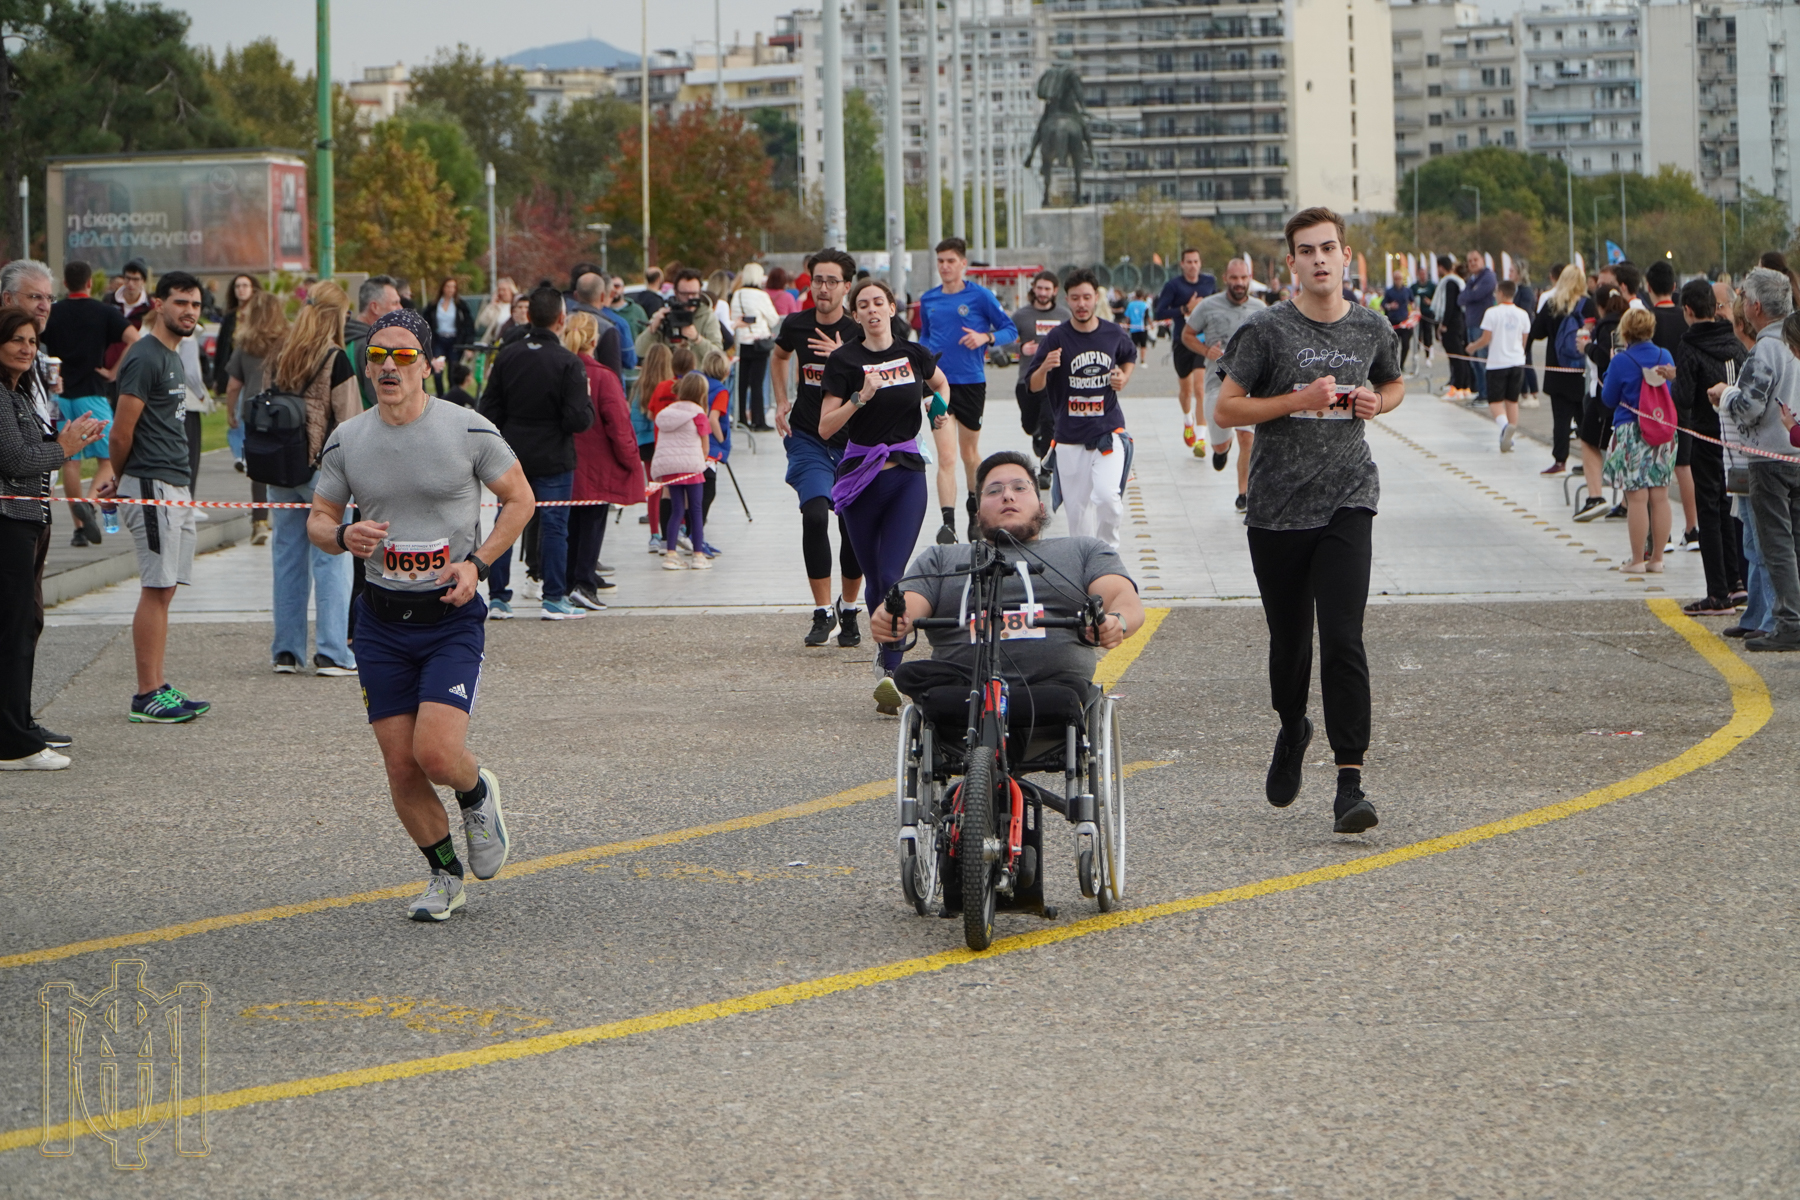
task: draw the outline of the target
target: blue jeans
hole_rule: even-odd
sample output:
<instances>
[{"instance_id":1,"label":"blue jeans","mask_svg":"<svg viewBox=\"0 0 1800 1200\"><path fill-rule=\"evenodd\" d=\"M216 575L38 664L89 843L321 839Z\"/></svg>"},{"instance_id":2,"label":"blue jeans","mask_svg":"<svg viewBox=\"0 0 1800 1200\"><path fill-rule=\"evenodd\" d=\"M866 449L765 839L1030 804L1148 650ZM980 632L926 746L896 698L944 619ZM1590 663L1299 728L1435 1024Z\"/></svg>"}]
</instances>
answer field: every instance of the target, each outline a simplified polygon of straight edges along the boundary
<instances>
[{"instance_id":1,"label":"blue jeans","mask_svg":"<svg viewBox=\"0 0 1800 1200\"><path fill-rule=\"evenodd\" d=\"M563 600L567 593L567 551L568 507L557 506L539 509L539 546L536 564L542 580L543 601ZM527 477L536 501L567 500L572 497L573 471L550 476ZM507 602L511 601L510 574L513 553L510 547L492 566L489 575L489 599Z\"/></svg>"},{"instance_id":2,"label":"blue jeans","mask_svg":"<svg viewBox=\"0 0 1800 1200\"><path fill-rule=\"evenodd\" d=\"M1743 628L1770 632L1774 630L1774 594L1758 538L1754 516L1747 496L1736 497L1737 514L1742 528L1742 547L1745 565L1745 588L1748 595L1745 610L1737 622Z\"/></svg>"},{"instance_id":3,"label":"blue jeans","mask_svg":"<svg viewBox=\"0 0 1800 1200\"><path fill-rule=\"evenodd\" d=\"M274 636L271 645L272 658L285 651L293 654L302 664L307 662L307 613L309 598L314 601L316 613L316 651L344 668L357 666L347 640L353 572L363 565L351 555L330 555L311 544L306 533L307 511L300 509L273 509L271 552L273 583ZM314 480L299 488L268 487L270 501L311 503Z\"/></svg>"},{"instance_id":4,"label":"blue jeans","mask_svg":"<svg viewBox=\"0 0 1800 1200\"><path fill-rule=\"evenodd\" d=\"M1475 379L1475 388L1478 398L1485 402L1488 398L1486 357L1488 352L1487 347L1483 349L1469 352L1478 360L1468 364L1472 367Z\"/></svg>"}]
</instances>

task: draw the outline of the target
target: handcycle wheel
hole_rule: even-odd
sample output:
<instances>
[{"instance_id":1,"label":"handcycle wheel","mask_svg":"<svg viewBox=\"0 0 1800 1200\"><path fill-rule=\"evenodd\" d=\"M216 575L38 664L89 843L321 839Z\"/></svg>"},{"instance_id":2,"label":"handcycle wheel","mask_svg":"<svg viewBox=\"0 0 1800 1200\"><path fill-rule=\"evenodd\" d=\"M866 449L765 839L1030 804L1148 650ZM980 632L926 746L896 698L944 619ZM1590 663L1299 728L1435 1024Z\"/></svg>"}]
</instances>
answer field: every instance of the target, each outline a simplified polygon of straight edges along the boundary
<instances>
[{"instance_id":1,"label":"handcycle wheel","mask_svg":"<svg viewBox=\"0 0 1800 1200\"><path fill-rule=\"evenodd\" d=\"M995 748L985 745L971 751L961 788L962 809L958 849L962 907L966 942L971 950L985 950L991 945L997 900L994 885L994 865L986 856L985 843L992 834L995 790Z\"/></svg>"},{"instance_id":2,"label":"handcycle wheel","mask_svg":"<svg viewBox=\"0 0 1800 1200\"><path fill-rule=\"evenodd\" d=\"M926 916L937 896L940 874L940 859L937 836L939 816L935 802L936 783L931 777L931 764L933 760L932 731L914 705L903 710L898 769L900 788L897 799L903 804L910 770L917 772L911 780L916 802L915 828L917 841L900 841L899 864L903 896L919 915ZM915 761L911 757L912 738L917 735L919 752Z\"/></svg>"},{"instance_id":3,"label":"handcycle wheel","mask_svg":"<svg viewBox=\"0 0 1800 1200\"><path fill-rule=\"evenodd\" d=\"M1119 905L1125 891L1126 867L1126 827L1122 764L1122 749L1116 700L1108 696L1103 700L1099 721L1099 735L1095 749L1096 819L1100 834L1097 897L1101 911L1110 911Z\"/></svg>"}]
</instances>

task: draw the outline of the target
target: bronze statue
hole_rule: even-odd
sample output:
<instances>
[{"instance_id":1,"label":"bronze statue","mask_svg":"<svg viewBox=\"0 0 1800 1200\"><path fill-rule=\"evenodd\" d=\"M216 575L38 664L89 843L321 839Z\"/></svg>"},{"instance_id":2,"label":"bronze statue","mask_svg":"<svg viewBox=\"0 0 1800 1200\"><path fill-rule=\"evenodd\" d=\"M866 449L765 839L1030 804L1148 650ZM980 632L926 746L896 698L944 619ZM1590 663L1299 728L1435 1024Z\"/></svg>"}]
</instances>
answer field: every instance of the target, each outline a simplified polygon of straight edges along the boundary
<instances>
[{"instance_id":1,"label":"bronze statue","mask_svg":"<svg viewBox=\"0 0 1800 1200\"><path fill-rule=\"evenodd\" d=\"M1073 67L1059 62L1045 71L1037 82L1036 95L1046 102L1024 164L1030 168L1033 156L1042 150L1043 206L1049 208L1053 167L1061 163L1072 168L1074 179L1073 206L1082 204L1082 171L1092 160L1090 121L1083 99L1081 79Z\"/></svg>"}]
</instances>

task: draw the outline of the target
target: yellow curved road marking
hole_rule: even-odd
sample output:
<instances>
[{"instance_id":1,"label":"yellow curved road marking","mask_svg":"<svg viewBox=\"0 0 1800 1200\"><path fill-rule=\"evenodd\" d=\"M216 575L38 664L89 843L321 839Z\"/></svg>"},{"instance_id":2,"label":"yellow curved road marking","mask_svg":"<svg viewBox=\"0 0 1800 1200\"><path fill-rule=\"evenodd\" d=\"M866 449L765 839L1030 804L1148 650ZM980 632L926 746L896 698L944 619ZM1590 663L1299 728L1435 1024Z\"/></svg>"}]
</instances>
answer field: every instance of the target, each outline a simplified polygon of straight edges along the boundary
<instances>
[{"instance_id":1,"label":"yellow curved road marking","mask_svg":"<svg viewBox=\"0 0 1800 1200\"><path fill-rule=\"evenodd\" d=\"M231 928L376 902L408 899L420 886L415 882L350 894L208 918L1 956L0 970L45 963L79 955L174 940ZM515 879L536 873L804 817L893 794L892 780L864 784L832 795L712 823L525 860L506 867L496 878ZM1146 610L1146 624L1118 647L1107 653L1096 667L1095 682L1110 690L1142 652L1170 610L1162 608ZM1128 773L1147 764L1131 764Z\"/></svg>"},{"instance_id":2,"label":"yellow curved road marking","mask_svg":"<svg viewBox=\"0 0 1800 1200\"><path fill-rule=\"evenodd\" d=\"M477 1049L232 1091L183 1102L183 1112L218 1111L539 1056L574 1047L769 1010L937 971L977 960L1033 949L1167 917L1348 878L1468 846L1572 816L1655 788L1722 758L1765 725L1772 715L1772 703L1764 681L1717 637L1683 614L1673 599L1653 599L1649 608L1722 675L1732 689L1733 715L1726 724L1682 754L1627 779L1567 800L1452 834L1429 839L1348 862L1137 909L1118 911L995 941L988 951L977 953L961 948L766 990L726 1000L566 1031L509 1041ZM30 1145L46 1135L40 1126L0 1134L0 1153ZM85 1125L71 1121L48 1135L51 1140L69 1140L87 1132ZM162 1120L167 1103L151 1107L145 1123Z\"/></svg>"}]
</instances>

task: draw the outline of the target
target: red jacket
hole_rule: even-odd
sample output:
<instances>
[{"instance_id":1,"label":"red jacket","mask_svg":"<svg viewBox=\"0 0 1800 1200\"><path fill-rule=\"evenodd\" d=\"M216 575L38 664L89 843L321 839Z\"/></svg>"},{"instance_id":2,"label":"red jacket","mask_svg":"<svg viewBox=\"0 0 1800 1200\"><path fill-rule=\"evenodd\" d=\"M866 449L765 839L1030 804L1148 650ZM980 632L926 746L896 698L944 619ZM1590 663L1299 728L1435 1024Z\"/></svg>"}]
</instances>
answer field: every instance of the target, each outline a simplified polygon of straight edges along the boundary
<instances>
[{"instance_id":1,"label":"red jacket","mask_svg":"<svg viewBox=\"0 0 1800 1200\"><path fill-rule=\"evenodd\" d=\"M589 428L574 436L576 459L572 498L624 505L642 504L645 500L641 461L622 384L616 375L585 353L579 357L586 373L595 411L595 420Z\"/></svg>"}]
</instances>

